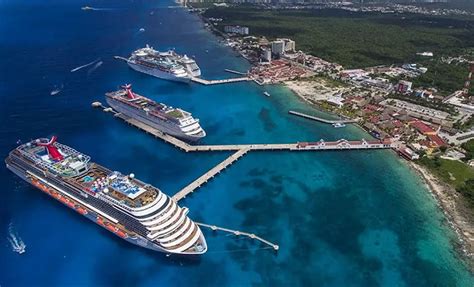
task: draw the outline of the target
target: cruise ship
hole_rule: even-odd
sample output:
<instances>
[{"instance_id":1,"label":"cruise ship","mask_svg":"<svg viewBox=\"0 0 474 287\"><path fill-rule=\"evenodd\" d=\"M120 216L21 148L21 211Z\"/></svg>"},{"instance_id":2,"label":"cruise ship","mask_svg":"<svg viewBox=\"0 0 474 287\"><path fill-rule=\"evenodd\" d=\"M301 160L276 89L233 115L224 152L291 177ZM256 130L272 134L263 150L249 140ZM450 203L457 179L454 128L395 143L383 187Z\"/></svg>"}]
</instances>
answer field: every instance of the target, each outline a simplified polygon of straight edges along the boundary
<instances>
[{"instance_id":1,"label":"cruise ship","mask_svg":"<svg viewBox=\"0 0 474 287\"><path fill-rule=\"evenodd\" d=\"M199 119L194 118L192 114L181 109L170 107L134 93L131 89L131 84L122 86L120 90L106 94L106 101L113 109L124 116L132 118L172 136L188 141L196 141L206 136L205 132L199 124Z\"/></svg>"},{"instance_id":2,"label":"cruise ship","mask_svg":"<svg viewBox=\"0 0 474 287\"><path fill-rule=\"evenodd\" d=\"M185 55L183 56L179 55L173 51L161 52L155 50L151 47L147 45L147 47L136 50L132 54L127 60L128 65L135 70L144 73L163 79L182 82L188 82L193 77L200 77L201 72L199 67L194 60Z\"/></svg>"},{"instance_id":3,"label":"cruise ship","mask_svg":"<svg viewBox=\"0 0 474 287\"><path fill-rule=\"evenodd\" d=\"M23 179L58 201L101 226L117 236L133 244L156 251L174 254L198 255L207 252L206 241L198 225L187 216L189 209L179 207L176 202L158 189L135 178L134 174L125 175L117 171L112 171L96 163L91 162L91 158L87 155L81 153L68 146L57 142L55 136L50 139L40 138L21 145L12 151L5 160L7 168Z\"/></svg>"}]
</instances>

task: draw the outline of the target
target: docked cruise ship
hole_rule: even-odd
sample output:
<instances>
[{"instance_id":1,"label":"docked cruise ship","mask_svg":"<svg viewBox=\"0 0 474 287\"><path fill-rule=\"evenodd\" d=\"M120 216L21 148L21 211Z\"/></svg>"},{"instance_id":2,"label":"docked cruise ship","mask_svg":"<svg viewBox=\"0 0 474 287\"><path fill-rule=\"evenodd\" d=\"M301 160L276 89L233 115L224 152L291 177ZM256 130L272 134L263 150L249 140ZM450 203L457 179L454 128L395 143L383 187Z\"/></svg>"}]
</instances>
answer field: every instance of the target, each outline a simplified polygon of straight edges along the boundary
<instances>
[{"instance_id":1,"label":"docked cruise ship","mask_svg":"<svg viewBox=\"0 0 474 287\"><path fill-rule=\"evenodd\" d=\"M6 159L7 168L23 179L55 199L123 239L136 245L157 251L173 254L204 254L207 250L207 245L204 237L198 225L187 216L188 209L179 207L176 202L156 188L135 178L134 174L125 175L108 169L90 161L90 157L77 151L70 147L56 142L56 137L50 139L41 138L21 145L12 151Z\"/></svg>"},{"instance_id":2,"label":"docked cruise ship","mask_svg":"<svg viewBox=\"0 0 474 287\"><path fill-rule=\"evenodd\" d=\"M170 107L134 93L131 89L131 84L123 86L120 90L106 94L106 101L114 110L128 117L132 118L172 136L188 141L196 141L206 136L205 132L199 124L199 119L195 119L192 114L181 109Z\"/></svg>"},{"instance_id":3,"label":"docked cruise ship","mask_svg":"<svg viewBox=\"0 0 474 287\"><path fill-rule=\"evenodd\" d=\"M200 77L201 72L199 67L194 60L186 56L187 55L182 56L173 51L160 52L147 45L147 47L136 50L132 54L127 60L127 62L131 68L140 72L144 73L163 79L175 81L187 82L193 77Z\"/></svg>"}]
</instances>

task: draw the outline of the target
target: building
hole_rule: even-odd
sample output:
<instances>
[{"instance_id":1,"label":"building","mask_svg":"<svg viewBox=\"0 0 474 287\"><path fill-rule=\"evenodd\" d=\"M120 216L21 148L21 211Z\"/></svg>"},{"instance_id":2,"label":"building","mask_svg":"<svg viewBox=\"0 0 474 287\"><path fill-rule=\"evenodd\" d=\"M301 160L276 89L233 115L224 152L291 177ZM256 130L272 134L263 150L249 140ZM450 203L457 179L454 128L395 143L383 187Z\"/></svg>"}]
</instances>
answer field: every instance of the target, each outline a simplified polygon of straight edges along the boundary
<instances>
[{"instance_id":1,"label":"building","mask_svg":"<svg viewBox=\"0 0 474 287\"><path fill-rule=\"evenodd\" d=\"M272 54L272 51L268 48L263 48L261 51L261 60L265 62L271 62L272 56L271 58Z\"/></svg>"},{"instance_id":2,"label":"building","mask_svg":"<svg viewBox=\"0 0 474 287\"><path fill-rule=\"evenodd\" d=\"M400 80L396 86L395 88L397 93L410 93L412 89L412 82L403 80Z\"/></svg>"},{"instance_id":3,"label":"building","mask_svg":"<svg viewBox=\"0 0 474 287\"><path fill-rule=\"evenodd\" d=\"M228 26L224 26L224 32L229 33L244 35L248 35L249 33L249 28L244 26L236 26L226 25Z\"/></svg>"},{"instance_id":4,"label":"building","mask_svg":"<svg viewBox=\"0 0 474 287\"><path fill-rule=\"evenodd\" d=\"M280 56L284 54L285 52L285 42L281 40L277 40L272 42L271 43L271 53L277 56Z\"/></svg>"},{"instance_id":5,"label":"building","mask_svg":"<svg viewBox=\"0 0 474 287\"><path fill-rule=\"evenodd\" d=\"M282 39L276 39L284 42L284 50L285 54L287 52L294 53L296 50L295 41L294 41L290 39L284 38L280 38Z\"/></svg>"}]
</instances>

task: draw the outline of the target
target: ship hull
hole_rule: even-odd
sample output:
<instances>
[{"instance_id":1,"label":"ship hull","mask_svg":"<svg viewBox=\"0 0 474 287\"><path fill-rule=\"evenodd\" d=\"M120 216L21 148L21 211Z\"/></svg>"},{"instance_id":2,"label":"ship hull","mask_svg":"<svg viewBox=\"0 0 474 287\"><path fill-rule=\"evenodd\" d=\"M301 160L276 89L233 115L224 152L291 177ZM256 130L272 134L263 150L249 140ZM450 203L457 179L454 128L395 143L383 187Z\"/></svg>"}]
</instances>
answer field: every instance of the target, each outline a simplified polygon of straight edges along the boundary
<instances>
[{"instance_id":1,"label":"ship hull","mask_svg":"<svg viewBox=\"0 0 474 287\"><path fill-rule=\"evenodd\" d=\"M164 249L143 237L136 234L132 236L128 235L125 235L126 233L117 232L111 228L111 225L107 226L104 224L100 224L99 218L103 218L98 213L85 206L87 199L83 198L76 200L79 196L75 195L73 191L68 191L63 188L55 188L56 185L52 183L45 177L37 175L30 171L29 174L24 170L13 165L7 159L6 164L7 168L26 182L30 184L34 187L40 190L69 208L75 211L100 226L104 228L111 233L130 243L147 249L164 253L170 253ZM80 199L81 203L78 202Z\"/></svg>"},{"instance_id":2,"label":"ship hull","mask_svg":"<svg viewBox=\"0 0 474 287\"><path fill-rule=\"evenodd\" d=\"M176 124L165 121L155 117L151 118L152 116L148 115L142 110L133 109L133 108L125 105L111 98L107 97L106 100L108 104L116 111L122 114L137 120L162 132L173 136L186 141L195 142L203 138L206 134L193 135L189 135L184 133Z\"/></svg>"},{"instance_id":3,"label":"ship hull","mask_svg":"<svg viewBox=\"0 0 474 287\"><path fill-rule=\"evenodd\" d=\"M190 81L190 77L185 76L181 77L178 77L170 73L167 73L155 68L151 68L141 65L136 64L132 62L129 61L127 62L130 67L136 71L143 73L162 79L176 82L189 83Z\"/></svg>"}]
</instances>

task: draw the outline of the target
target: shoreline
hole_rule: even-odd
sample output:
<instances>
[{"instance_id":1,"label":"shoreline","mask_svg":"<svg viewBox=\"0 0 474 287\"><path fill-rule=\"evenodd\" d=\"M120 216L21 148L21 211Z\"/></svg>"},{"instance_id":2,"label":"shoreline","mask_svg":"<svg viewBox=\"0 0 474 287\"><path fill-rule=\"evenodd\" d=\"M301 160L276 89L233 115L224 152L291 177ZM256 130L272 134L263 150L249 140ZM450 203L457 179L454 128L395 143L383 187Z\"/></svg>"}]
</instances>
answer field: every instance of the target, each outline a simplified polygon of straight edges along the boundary
<instances>
[{"instance_id":1,"label":"shoreline","mask_svg":"<svg viewBox=\"0 0 474 287\"><path fill-rule=\"evenodd\" d=\"M457 237L456 248L466 261L471 271L474 271L474 221L463 214L462 210L464 207L460 201L462 199L455 189L447 184L442 182L426 168L413 162L405 161L408 165L422 180L430 193L435 199L438 206L445 216L446 222L452 230L456 233Z\"/></svg>"},{"instance_id":2,"label":"shoreline","mask_svg":"<svg viewBox=\"0 0 474 287\"><path fill-rule=\"evenodd\" d=\"M434 198L438 207L443 214L447 224L456 233L457 241L453 244L471 271L474 272L474 219L464 215L462 211L464 207L459 201L461 198L454 188L436 178L437 177L424 167L413 162L403 160L406 165L423 181L429 192ZM312 107L335 116L339 116L332 112L324 110L305 95L286 82L282 84L291 91L296 96ZM357 127L367 132L363 127L356 123Z\"/></svg>"},{"instance_id":3,"label":"shoreline","mask_svg":"<svg viewBox=\"0 0 474 287\"><path fill-rule=\"evenodd\" d=\"M448 224L450 229L455 232L457 241L452 243L458 253L470 271L474 273L474 218L469 218L463 215L459 202L460 196L452 187L440 181L429 171L425 168L413 162L403 160L411 170L417 174L426 186L429 192L434 198L439 209L444 215L444 221ZM324 109L315 102L319 99L324 99L326 95L322 94L318 95L314 101L310 98L315 95L305 88L299 89L293 85L294 79L289 81L283 81L280 85L289 89L293 95L302 100L311 107L323 112L331 116L340 117L341 115ZM203 27L218 38L224 39L226 37L211 27ZM367 133L369 132L357 122L355 126ZM199 15L197 17L204 23L208 23L203 16ZM241 53L233 49L243 58L248 61Z\"/></svg>"}]
</instances>

